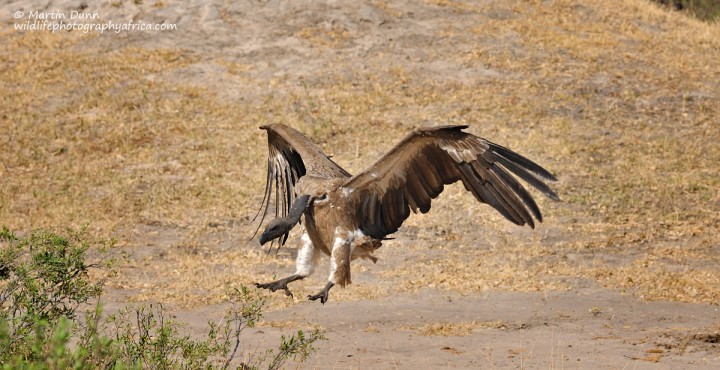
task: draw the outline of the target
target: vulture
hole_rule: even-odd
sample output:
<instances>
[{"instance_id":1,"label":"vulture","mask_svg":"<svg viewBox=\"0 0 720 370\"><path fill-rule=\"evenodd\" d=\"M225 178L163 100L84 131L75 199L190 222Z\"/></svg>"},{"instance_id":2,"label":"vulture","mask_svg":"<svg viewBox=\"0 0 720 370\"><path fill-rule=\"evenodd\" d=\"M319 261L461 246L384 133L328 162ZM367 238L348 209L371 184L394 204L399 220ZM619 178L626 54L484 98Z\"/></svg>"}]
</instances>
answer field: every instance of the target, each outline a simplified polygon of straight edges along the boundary
<instances>
[{"instance_id":1,"label":"vulture","mask_svg":"<svg viewBox=\"0 0 720 370\"><path fill-rule=\"evenodd\" d=\"M324 304L328 299L330 289L337 284L343 287L351 283L350 262L359 258L377 261L373 253L389 235L395 233L411 213L429 212L433 200L443 191L445 185L461 181L464 186L479 202L488 204L514 224L535 227L534 219L542 223L542 215L532 196L511 173L554 200L559 200L558 195L546 184L546 180L557 181L554 175L536 163L509 149L464 131L467 125L452 125L415 129L387 153L360 173L353 175L341 167L299 131L281 124L272 124L259 127L267 132L269 148L266 185L263 199L254 220L262 213L256 235L267 213L274 190L275 219L269 222L260 237L260 245L279 238L279 246L284 245L292 228L303 218L305 231L301 238L302 246L297 253L295 273L288 277L267 283L255 283L256 287L273 291L282 290L292 298L288 283L309 277L315 270L322 254L330 257L328 282L318 294L308 296L309 300L319 300Z\"/></svg>"}]
</instances>

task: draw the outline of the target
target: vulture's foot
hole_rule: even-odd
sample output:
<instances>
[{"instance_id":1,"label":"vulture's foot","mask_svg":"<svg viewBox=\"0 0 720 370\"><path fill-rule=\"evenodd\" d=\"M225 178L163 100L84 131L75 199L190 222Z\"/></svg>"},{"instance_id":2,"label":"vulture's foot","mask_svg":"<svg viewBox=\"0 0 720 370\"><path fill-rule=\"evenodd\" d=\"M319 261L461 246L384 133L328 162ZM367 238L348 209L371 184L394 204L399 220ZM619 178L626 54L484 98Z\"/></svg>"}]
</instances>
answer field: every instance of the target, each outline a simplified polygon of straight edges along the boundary
<instances>
[{"instance_id":1,"label":"vulture's foot","mask_svg":"<svg viewBox=\"0 0 720 370\"><path fill-rule=\"evenodd\" d=\"M314 295L310 295L309 294L308 299L314 301L318 299L320 299L320 300L323 305L327 302L329 295L329 291L334 285L334 283L330 282L329 281L326 285L318 294Z\"/></svg>"},{"instance_id":2,"label":"vulture's foot","mask_svg":"<svg viewBox=\"0 0 720 370\"><path fill-rule=\"evenodd\" d=\"M254 285L258 288L267 289L273 292L283 289L286 295L293 298L293 294L292 293L287 286L287 284L294 281L299 280L304 278L304 276L296 275L292 275L292 276L275 281L268 283L257 283Z\"/></svg>"}]
</instances>

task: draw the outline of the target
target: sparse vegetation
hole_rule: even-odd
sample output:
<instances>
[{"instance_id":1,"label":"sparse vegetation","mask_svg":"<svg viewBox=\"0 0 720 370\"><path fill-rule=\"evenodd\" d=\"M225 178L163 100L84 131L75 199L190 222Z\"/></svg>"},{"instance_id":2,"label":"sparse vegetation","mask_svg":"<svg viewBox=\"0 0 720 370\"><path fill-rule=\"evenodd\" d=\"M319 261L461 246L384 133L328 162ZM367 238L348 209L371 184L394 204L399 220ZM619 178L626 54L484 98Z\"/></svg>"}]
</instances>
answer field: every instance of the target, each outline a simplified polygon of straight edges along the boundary
<instances>
[{"instance_id":1,"label":"sparse vegetation","mask_svg":"<svg viewBox=\"0 0 720 370\"><path fill-rule=\"evenodd\" d=\"M86 263L85 254L91 246L80 238L80 234L72 232L69 236L62 236L48 231L35 231L20 239L5 226L0 233L0 319L1 331L0 362L5 363L13 359L36 359L45 348L44 339L53 340L55 344L64 342L69 331L68 320L76 319L76 311L80 305L98 297L102 290L101 283L90 281L87 274L90 268L104 266Z\"/></svg>"},{"instance_id":2,"label":"sparse vegetation","mask_svg":"<svg viewBox=\"0 0 720 370\"><path fill-rule=\"evenodd\" d=\"M254 327L261 318L266 299L244 287L234 290L229 297L232 307L218 324L210 320L208 336L203 339L195 339L180 333L181 324L171 319L161 305L127 307L118 312L104 317L99 300L102 290L102 283L88 279L88 270L95 268L110 268L114 261L101 259L96 263L86 263L86 254L91 247L100 253L109 244L103 243L92 245L84 240L82 233L68 231L68 237L49 231L36 231L20 238L4 226L0 234L0 362L6 369L59 368L80 368L84 369L107 368L121 369L128 368L163 369L188 368L226 369L230 368L251 369L279 369L289 358L302 362L314 351L313 343L323 338L323 333L316 329L307 334L301 330L289 337L283 337L279 347L260 353L244 353L245 362L235 361L241 342L241 336L245 329ZM80 305L93 300L97 302L95 311L80 311Z\"/></svg>"},{"instance_id":3,"label":"sparse vegetation","mask_svg":"<svg viewBox=\"0 0 720 370\"><path fill-rule=\"evenodd\" d=\"M432 336L467 336L472 335L475 330L480 330L490 328L506 330L509 329L522 329L522 325L507 323L499 321L487 322L443 322L426 325L418 328L412 327L419 335Z\"/></svg>"}]
</instances>

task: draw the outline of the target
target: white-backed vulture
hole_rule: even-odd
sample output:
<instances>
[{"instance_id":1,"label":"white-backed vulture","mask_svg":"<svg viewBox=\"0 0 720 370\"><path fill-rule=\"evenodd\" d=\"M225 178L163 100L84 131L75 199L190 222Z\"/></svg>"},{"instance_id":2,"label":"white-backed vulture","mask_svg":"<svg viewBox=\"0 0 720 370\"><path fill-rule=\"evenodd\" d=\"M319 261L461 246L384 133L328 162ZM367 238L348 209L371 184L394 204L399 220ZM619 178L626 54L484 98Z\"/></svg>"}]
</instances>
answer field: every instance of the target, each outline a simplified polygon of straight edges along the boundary
<instances>
[{"instance_id":1,"label":"white-backed vulture","mask_svg":"<svg viewBox=\"0 0 720 370\"><path fill-rule=\"evenodd\" d=\"M387 236L397 231L411 213L428 212L434 199L443 191L445 185L461 181L467 190L479 201L490 205L515 224L534 226L534 219L542 221L541 213L532 196L510 173L514 174L554 200L560 198L543 180L557 181L552 174L534 162L506 148L463 131L468 126L445 126L415 129L390 151L363 171L353 176L333 161L300 132L281 124L273 124L260 127L268 133L269 154L265 194L258 214L266 215L274 191L276 218L269 223L260 238L261 245L278 238L282 246L286 241L290 230L304 217L305 232L302 237L303 244L297 255L295 273L287 278L255 286L273 291L283 289L287 295L292 296L286 284L307 277L313 273L322 254L330 256L330 270L327 284L318 294L307 297L325 303L330 289L337 284L343 287L351 283L350 262L358 258L377 260L372 254Z\"/></svg>"}]
</instances>

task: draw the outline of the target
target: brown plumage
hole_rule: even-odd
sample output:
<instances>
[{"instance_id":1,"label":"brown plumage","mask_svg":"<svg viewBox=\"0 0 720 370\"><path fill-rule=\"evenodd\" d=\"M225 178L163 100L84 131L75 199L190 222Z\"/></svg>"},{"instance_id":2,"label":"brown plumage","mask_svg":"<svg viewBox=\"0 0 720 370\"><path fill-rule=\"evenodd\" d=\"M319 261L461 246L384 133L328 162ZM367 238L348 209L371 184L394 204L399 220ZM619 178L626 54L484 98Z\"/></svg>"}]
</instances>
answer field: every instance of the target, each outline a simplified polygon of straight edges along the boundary
<instances>
[{"instance_id":1,"label":"brown plumage","mask_svg":"<svg viewBox=\"0 0 720 370\"><path fill-rule=\"evenodd\" d=\"M330 288L335 284L346 285L351 283L350 261L359 258L378 260L371 254L381 246L381 241L398 229L411 213L427 213L430 209L432 200L442 192L445 185L460 181L477 200L490 205L515 224L535 226L534 219L542 221L541 212L530 194L510 173L514 174L554 200L559 200L558 196L543 180L556 181L555 177L536 163L508 149L463 131L468 126L442 126L414 130L386 154L362 172L352 176L329 158L323 151L295 129L279 124L260 127L268 132L269 153L267 182L264 197L258 215L266 215L274 191L276 219L270 223L260 238L261 244L277 238L284 244L292 227L304 216L303 246L298 252L296 273L290 277L269 283L255 285L274 291L280 289L291 295L286 283L309 276L314 270L321 252L331 257L329 282L320 293L308 297L326 302Z\"/></svg>"}]
</instances>

